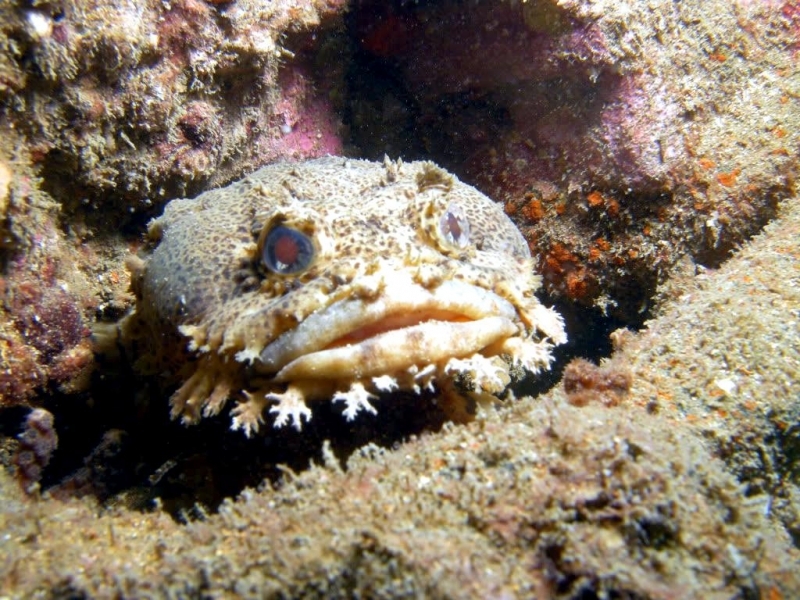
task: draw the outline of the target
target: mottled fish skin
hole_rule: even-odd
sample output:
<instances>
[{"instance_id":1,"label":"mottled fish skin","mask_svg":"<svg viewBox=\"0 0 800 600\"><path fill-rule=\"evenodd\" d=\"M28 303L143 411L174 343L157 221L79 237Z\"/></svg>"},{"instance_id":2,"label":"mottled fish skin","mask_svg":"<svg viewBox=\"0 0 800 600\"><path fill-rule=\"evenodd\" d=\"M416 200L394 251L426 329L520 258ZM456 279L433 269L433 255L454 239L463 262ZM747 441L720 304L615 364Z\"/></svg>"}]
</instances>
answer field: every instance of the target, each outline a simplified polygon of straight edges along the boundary
<instances>
[{"instance_id":1,"label":"mottled fish skin","mask_svg":"<svg viewBox=\"0 0 800 600\"><path fill-rule=\"evenodd\" d=\"M512 372L548 369L553 346L567 341L561 317L533 296L539 285L525 240L497 204L430 162L375 162L329 157L305 162L272 164L233 184L190 199L173 200L148 228L148 255L130 262L136 306L121 328L124 342L138 355L138 370L166 375L168 383L180 385L171 398L172 416L191 424L220 412L230 398L234 400L232 427L251 435L265 421L264 409L275 415L274 426L293 424L298 430L311 416L308 400L344 401L344 416L352 420L360 411L377 412L370 401L383 391L436 389L454 406L494 397L506 389Z\"/></svg>"}]
</instances>

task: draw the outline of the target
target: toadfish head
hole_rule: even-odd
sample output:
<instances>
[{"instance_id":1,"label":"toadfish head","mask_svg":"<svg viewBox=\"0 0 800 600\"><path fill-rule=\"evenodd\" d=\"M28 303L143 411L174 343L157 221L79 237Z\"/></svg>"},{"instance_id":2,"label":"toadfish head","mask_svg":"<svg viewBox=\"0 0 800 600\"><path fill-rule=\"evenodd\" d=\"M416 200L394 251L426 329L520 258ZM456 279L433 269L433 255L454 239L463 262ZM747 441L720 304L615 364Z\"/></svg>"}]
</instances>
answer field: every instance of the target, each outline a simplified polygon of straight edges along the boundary
<instances>
[{"instance_id":1,"label":"toadfish head","mask_svg":"<svg viewBox=\"0 0 800 600\"><path fill-rule=\"evenodd\" d=\"M136 284L141 318L176 328L185 338L193 371L172 398L173 415L190 422L219 411L230 396L241 398L233 410L233 426L250 434L263 422L265 409L276 415L275 424L300 426L312 415L306 401L324 399L344 402L348 420L361 411L376 412L370 401L381 391L438 389L447 394L478 399L502 393L509 381L509 370L515 367L535 372L550 366L552 346L566 341L562 319L533 296L539 285L525 240L497 204L431 163L371 162L328 157L303 163L272 165L227 188L210 191L193 200L173 201L149 229L155 248Z\"/></svg>"}]
</instances>

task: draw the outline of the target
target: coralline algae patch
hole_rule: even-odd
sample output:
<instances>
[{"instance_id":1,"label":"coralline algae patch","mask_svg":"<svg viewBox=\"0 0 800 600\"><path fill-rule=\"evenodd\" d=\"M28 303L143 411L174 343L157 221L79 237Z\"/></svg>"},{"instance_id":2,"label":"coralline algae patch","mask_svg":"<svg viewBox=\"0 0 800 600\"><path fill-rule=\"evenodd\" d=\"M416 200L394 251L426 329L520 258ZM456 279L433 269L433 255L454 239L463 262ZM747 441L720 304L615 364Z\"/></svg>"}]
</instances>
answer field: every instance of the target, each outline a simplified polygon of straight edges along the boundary
<instances>
[{"instance_id":1,"label":"coralline algae patch","mask_svg":"<svg viewBox=\"0 0 800 600\"><path fill-rule=\"evenodd\" d=\"M604 3L542 0L529 2L403 4L359 4L364 14L352 18L361 50L393 74L383 86L386 98L356 97L351 125L358 144L361 123L368 132L380 128L382 122L398 126L390 146L431 156L500 202L524 231L545 275L548 292L584 304L595 303L631 323L679 258L689 254L705 264L715 265L772 217L776 202L792 194L797 158L798 75L790 50L797 36L792 4L740 2L696 3ZM368 152L375 151L367 138L360 146Z\"/></svg>"},{"instance_id":2,"label":"coralline algae patch","mask_svg":"<svg viewBox=\"0 0 800 600\"><path fill-rule=\"evenodd\" d=\"M41 394L50 392L75 393L86 389L94 366L94 359L90 339L90 325L100 302L102 285L96 278L100 261L90 246L64 237L57 221L57 207L37 186L37 181L27 168L5 161L0 167L9 174L4 200L2 256L5 268L0 283L2 302L0 309L0 407L25 405Z\"/></svg>"}]
</instances>

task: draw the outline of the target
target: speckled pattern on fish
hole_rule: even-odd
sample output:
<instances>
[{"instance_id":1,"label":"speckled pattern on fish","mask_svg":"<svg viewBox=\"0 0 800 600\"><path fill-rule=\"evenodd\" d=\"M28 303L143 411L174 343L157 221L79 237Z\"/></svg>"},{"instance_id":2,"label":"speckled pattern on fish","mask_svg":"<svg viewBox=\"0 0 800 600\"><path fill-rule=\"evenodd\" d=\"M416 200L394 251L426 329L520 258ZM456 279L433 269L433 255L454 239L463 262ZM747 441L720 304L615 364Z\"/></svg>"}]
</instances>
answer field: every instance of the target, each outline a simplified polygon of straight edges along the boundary
<instances>
[{"instance_id":1,"label":"speckled pattern on fish","mask_svg":"<svg viewBox=\"0 0 800 600\"><path fill-rule=\"evenodd\" d=\"M138 357L136 365L141 372L164 374L179 387L171 397L172 416L190 424L218 413L233 399L232 426L250 435L264 423L266 409L275 416L274 425L301 428L316 400L344 402L344 415L349 421L362 411L376 413L372 401L387 392L436 390L453 418L468 419L471 406L504 393L513 375L549 368L552 346L566 341L562 318L533 296L539 285L526 242L497 204L430 162L373 162L331 157L296 164L285 163L270 165L227 187L170 203L148 228L149 254L131 261L132 287L137 299L135 310L121 326L123 340Z\"/></svg>"}]
</instances>

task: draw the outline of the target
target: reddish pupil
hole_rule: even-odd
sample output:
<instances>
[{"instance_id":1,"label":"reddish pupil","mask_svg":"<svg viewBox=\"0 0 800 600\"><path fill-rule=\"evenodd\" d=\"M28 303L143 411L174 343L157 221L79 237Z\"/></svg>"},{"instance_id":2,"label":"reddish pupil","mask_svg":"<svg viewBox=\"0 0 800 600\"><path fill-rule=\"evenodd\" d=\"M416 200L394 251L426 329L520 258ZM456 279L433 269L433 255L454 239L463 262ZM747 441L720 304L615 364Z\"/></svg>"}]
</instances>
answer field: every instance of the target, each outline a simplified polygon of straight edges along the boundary
<instances>
[{"instance_id":1,"label":"reddish pupil","mask_svg":"<svg viewBox=\"0 0 800 600\"><path fill-rule=\"evenodd\" d=\"M297 260L300 253L300 249L296 240L290 235L282 235L276 242L274 246L274 255L276 260L283 265L292 266Z\"/></svg>"}]
</instances>

